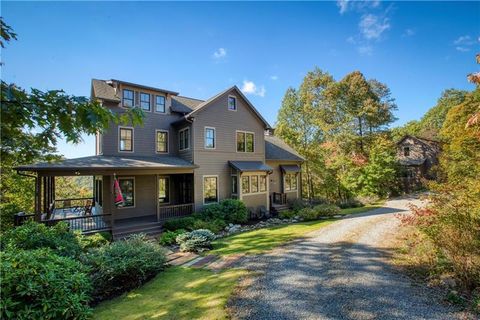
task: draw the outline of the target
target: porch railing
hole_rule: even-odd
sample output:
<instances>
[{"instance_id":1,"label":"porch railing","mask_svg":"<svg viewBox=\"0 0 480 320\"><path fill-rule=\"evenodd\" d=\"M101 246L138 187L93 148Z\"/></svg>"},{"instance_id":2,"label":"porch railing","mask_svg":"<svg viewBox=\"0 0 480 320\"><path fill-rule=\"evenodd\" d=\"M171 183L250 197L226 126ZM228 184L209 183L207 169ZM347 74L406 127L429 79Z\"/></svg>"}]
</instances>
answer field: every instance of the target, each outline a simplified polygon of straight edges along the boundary
<instances>
[{"instance_id":1,"label":"porch railing","mask_svg":"<svg viewBox=\"0 0 480 320\"><path fill-rule=\"evenodd\" d=\"M192 214L194 210L194 205L193 203L190 203L186 204L172 205L160 206L159 209L159 218L160 220L164 220L172 218L176 218L186 216Z\"/></svg>"},{"instance_id":2,"label":"porch railing","mask_svg":"<svg viewBox=\"0 0 480 320\"><path fill-rule=\"evenodd\" d=\"M273 192L272 199L272 204L274 204L283 205L287 203L287 197L286 193L281 193Z\"/></svg>"},{"instance_id":3,"label":"porch railing","mask_svg":"<svg viewBox=\"0 0 480 320\"><path fill-rule=\"evenodd\" d=\"M111 226L112 214L100 214L96 215L90 215L84 216L70 217L58 219L49 219L38 221L48 226L52 226L62 221L68 224L70 230L75 231L90 232L94 232L107 230L111 230ZM14 217L14 222L15 226L19 226L29 220L34 220L35 214L16 214Z\"/></svg>"},{"instance_id":4,"label":"porch railing","mask_svg":"<svg viewBox=\"0 0 480 320\"><path fill-rule=\"evenodd\" d=\"M92 197L88 197L86 198L79 198L59 199L55 199L54 201L54 205L55 209L64 209L79 208L94 204L94 198Z\"/></svg>"}]
</instances>

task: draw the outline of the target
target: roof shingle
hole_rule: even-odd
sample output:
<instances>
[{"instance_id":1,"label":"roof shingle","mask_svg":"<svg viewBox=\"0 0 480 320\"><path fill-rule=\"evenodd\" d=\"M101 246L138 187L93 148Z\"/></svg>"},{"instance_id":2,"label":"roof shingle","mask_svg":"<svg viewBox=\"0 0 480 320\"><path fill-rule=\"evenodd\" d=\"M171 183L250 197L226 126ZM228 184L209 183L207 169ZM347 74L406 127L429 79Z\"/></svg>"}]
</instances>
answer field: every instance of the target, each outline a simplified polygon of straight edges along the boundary
<instances>
[{"instance_id":1,"label":"roof shingle","mask_svg":"<svg viewBox=\"0 0 480 320\"><path fill-rule=\"evenodd\" d=\"M265 138L265 155L267 160L277 160L300 161L306 160L292 148L288 145L282 140L276 136L266 135Z\"/></svg>"}]
</instances>

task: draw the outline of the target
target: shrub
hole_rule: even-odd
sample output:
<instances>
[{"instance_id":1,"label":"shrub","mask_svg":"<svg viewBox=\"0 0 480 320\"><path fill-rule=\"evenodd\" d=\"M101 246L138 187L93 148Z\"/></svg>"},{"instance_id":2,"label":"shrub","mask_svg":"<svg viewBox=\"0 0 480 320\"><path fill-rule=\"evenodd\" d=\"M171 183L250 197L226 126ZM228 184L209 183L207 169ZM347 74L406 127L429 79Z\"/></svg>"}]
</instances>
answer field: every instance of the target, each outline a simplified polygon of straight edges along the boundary
<instances>
[{"instance_id":1,"label":"shrub","mask_svg":"<svg viewBox=\"0 0 480 320\"><path fill-rule=\"evenodd\" d=\"M107 232L96 233L91 235L82 235L81 232L75 232L76 235L80 245L83 250L84 251L88 251L89 249L96 248L109 244L111 240L111 234Z\"/></svg>"},{"instance_id":2,"label":"shrub","mask_svg":"<svg viewBox=\"0 0 480 320\"><path fill-rule=\"evenodd\" d=\"M219 219L225 220L225 213L221 204L219 203L214 203L203 207L203 208L197 215L198 218L205 221Z\"/></svg>"},{"instance_id":3,"label":"shrub","mask_svg":"<svg viewBox=\"0 0 480 320\"><path fill-rule=\"evenodd\" d=\"M290 219L296 216L296 212L292 210L287 210L285 211L281 211L279 214L279 218L284 219Z\"/></svg>"},{"instance_id":4,"label":"shrub","mask_svg":"<svg viewBox=\"0 0 480 320\"><path fill-rule=\"evenodd\" d=\"M167 245L171 245L176 243L176 238L177 236L186 232L184 229L177 229L179 230L171 231L166 230L168 231L163 232L159 240L159 244L164 246Z\"/></svg>"},{"instance_id":5,"label":"shrub","mask_svg":"<svg viewBox=\"0 0 480 320\"><path fill-rule=\"evenodd\" d=\"M290 205L291 207L294 212L297 213L301 210L307 207L308 207L308 205L304 200L300 199L296 199L292 201L291 200Z\"/></svg>"},{"instance_id":6,"label":"shrub","mask_svg":"<svg viewBox=\"0 0 480 320\"><path fill-rule=\"evenodd\" d=\"M179 235L176 239L177 243L180 244L180 249L183 251L188 251L197 252L202 251L206 249L211 249L211 241L215 240L215 235L211 231L203 229L198 229L200 230L195 230L191 232Z\"/></svg>"},{"instance_id":7,"label":"shrub","mask_svg":"<svg viewBox=\"0 0 480 320\"><path fill-rule=\"evenodd\" d=\"M228 223L242 223L248 221L248 211L245 205L242 201L235 199L226 199L219 202L224 216L224 220Z\"/></svg>"},{"instance_id":8,"label":"shrub","mask_svg":"<svg viewBox=\"0 0 480 320\"><path fill-rule=\"evenodd\" d=\"M339 202L336 204L342 209L351 208L355 208L364 206L363 203L356 199L347 199L347 200Z\"/></svg>"},{"instance_id":9,"label":"shrub","mask_svg":"<svg viewBox=\"0 0 480 320\"><path fill-rule=\"evenodd\" d=\"M206 221L198 219L197 219L193 225L193 229L195 230L200 229L205 229L209 230L214 233L218 233L225 228L227 224L224 220L220 219L216 219L211 221Z\"/></svg>"},{"instance_id":10,"label":"shrub","mask_svg":"<svg viewBox=\"0 0 480 320\"><path fill-rule=\"evenodd\" d=\"M77 257L81 254L82 250L79 240L72 231L70 232L67 224L62 222L50 227L48 227L43 224L31 221L24 223L23 225L10 230L4 234L1 241L2 245L2 248L9 247L14 247L27 250L43 248L50 248L57 254L62 256Z\"/></svg>"},{"instance_id":11,"label":"shrub","mask_svg":"<svg viewBox=\"0 0 480 320\"><path fill-rule=\"evenodd\" d=\"M1 314L1 319L88 319L91 313L88 303L90 299L91 284L84 266L77 261L68 257L58 256L50 249L23 250L16 248L10 248L0 253L1 263L0 273L2 293Z\"/></svg>"},{"instance_id":12,"label":"shrub","mask_svg":"<svg viewBox=\"0 0 480 320\"><path fill-rule=\"evenodd\" d=\"M164 264L166 260L164 249L157 244L146 240L144 235L135 235L126 240L114 242L111 245L93 249L85 256L85 264L91 268L91 279L95 286L93 294L94 301L97 302L115 296L131 289L137 287L155 275L164 268Z\"/></svg>"},{"instance_id":13,"label":"shrub","mask_svg":"<svg viewBox=\"0 0 480 320\"><path fill-rule=\"evenodd\" d=\"M314 212L315 211L317 218L321 216L332 216L337 214L340 212L340 208L335 205L323 204L322 205L318 205L313 208Z\"/></svg>"},{"instance_id":14,"label":"shrub","mask_svg":"<svg viewBox=\"0 0 480 320\"><path fill-rule=\"evenodd\" d=\"M174 231L180 229L189 230L193 230L193 226L195 222L195 218L193 217L185 217L181 218L172 219L165 221L165 222L163 226L166 230Z\"/></svg>"},{"instance_id":15,"label":"shrub","mask_svg":"<svg viewBox=\"0 0 480 320\"><path fill-rule=\"evenodd\" d=\"M298 213L298 216L302 218L307 221L317 219L317 215L316 211L312 208L307 208L309 207L301 209Z\"/></svg>"}]
</instances>

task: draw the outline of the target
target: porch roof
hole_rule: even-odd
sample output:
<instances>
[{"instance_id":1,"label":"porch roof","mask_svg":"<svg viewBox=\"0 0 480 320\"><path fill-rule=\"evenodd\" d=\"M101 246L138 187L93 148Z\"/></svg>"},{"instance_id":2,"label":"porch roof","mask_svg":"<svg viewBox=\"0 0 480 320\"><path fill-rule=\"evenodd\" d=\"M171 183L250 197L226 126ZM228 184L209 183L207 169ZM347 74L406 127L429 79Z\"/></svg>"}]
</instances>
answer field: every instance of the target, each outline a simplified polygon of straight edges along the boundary
<instances>
[{"instance_id":1,"label":"porch roof","mask_svg":"<svg viewBox=\"0 0 480 320\"><path fill-rule=\"evenodd\" d=\"M177 157L165 155L160 155L156 157L135 157L113 156L106 156L98 155L96 156L92 156L70 159L66 159L55 162L43 162L27 165L18 166L14 169L21 171L47 171L52 170L59 171L86 170L90 170L127 169L190 169L199 167L183 159Z\"/></svg>"},{"instance_id":2,"label":"porch roof","mask_svg":"<svg viewBox=\"0 0 480 320\"><path fill-rule=\"evenodd\" d=\"M297 173L301 171L299 166L297 165L281 165L281 170L285 173Z\"/></svg>"},{"instance_id":3,"label":"porch roof","mask_svg":"<svg viewBox=\"0 0 480 320\"><path fill-rule=\"evenodd\" d=\"M271 171L274 169L260 161L229 161L230 166L237 170L242 172L263 171Z\"/></svg>"}]
</instances>

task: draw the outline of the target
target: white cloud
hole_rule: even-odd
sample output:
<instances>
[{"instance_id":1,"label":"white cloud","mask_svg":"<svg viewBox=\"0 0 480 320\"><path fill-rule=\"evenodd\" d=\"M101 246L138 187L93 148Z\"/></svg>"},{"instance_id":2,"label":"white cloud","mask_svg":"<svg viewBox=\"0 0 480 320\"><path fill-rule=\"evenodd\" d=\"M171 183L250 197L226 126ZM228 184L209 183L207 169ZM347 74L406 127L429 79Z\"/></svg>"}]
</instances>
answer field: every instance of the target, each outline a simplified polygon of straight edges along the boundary
<instances>
[{"instance_id":1,"label":"white cloud","mask_svg":"<svg viewBox=\"0 0 480 320\"><path fill-rule=\"evenodd\" d=\"M363 36L368 40L375 40L380 38L383 32L390 28L390 24L388 18L381 18L373 14L366 14L362 16L359 25L360 31Z\"/></svg>"},{"instance_id":2,"label":"white cloud","mask_svg":"<svg viewBox=\"0 0 480 320\"><path fill-rule=\"evenodd\" d=\"M227 54L227 50L224 48L219 48L213 53L212 57L217 60L225 58Z\"/></svg>"},{"instance_id":3,"label":"white cloud","mask_svg":"<svg viewBox=\"0 0 480 320\"><path fill-rule=\"evenodd\" d=\"M410 37L414 35L416 34L414 33L416 33L414 29L407 28L407 30L406 28L402 36L405 37Z\"/></svg>"},{"instance_id":4,"label":"white cloud","mask_svg":"<svg viewBox=\"0 0 480 320\"><path fill-rule=\"evenodd\" d=\"M340 10L339 9L340 14L343 14L348 11L364 11L367 9L372 8L376 8L380 5L380 1L378 0L365 1L347 0L337 0L337 6L338 6Z\"/></svg>"},{"instance_id":5,"label":"white cloud","mask_svg":"<svg viewBox=\"0 0 480 320\"><path fill-rule=\"evenodd\" d=\"M279 77L276 75L272 75L271 77L270 75L270 79L274 81L278 80Z\"/></svg>"},{"instance_id":6,"label":"white cloud","mask_svg":"<svg viewBox=\"0 0 480 320\"><path fill-rule=\"evenodd\" d=\"M453 41L453 45L454 45L456 50L462 52L466 52L470 51L472 46L476 43L476 40L472 38L472 37L468 35L464 35L459 37Z\"/></svg>"},{"instance_id":7,"label":"white cloud","mask_svg":"<svg viewBox=\"0 0 480 320\"><path fill-rule=\"evenodd\" d=\"M455 47L457 51L463 52L467 52L471 50L469 49L471 48L458 46L456 47Z\"/></svg>"},{"instance_id":8,"label":"white cloud","mask_svg":"<svg viewBox=\"0 0 480 320\"><path fill-rule=\"evenodd\" d=\"M357 48L358 52L362 55L364 55L368 56L372 55L373 51L373 47L369 45L362 45Z\"/></svg>"},{"instance_id":9,"label":"white cloud","mask_svg":"<svg viewBox=\"0 0 480 320\"><path fill-rule=\"evenodd\" d=\"M256 95L262 97L264 97L266 92L266 90L264 86L258 87L257 86L253 81L245 80L244 79L241 91L246 94Z\"/></svg>"},{"instance_id":10,"label":"white cloud","mask_svg":"<svg viewBox=\"0 0 480 320\"><path fill-rule=\"evenodd\" d=\"M342 14L346 12L348 10L349 0L338 0L337 3L337 5L340 9L340 14Z\"/></svg>"}]
</instances>

